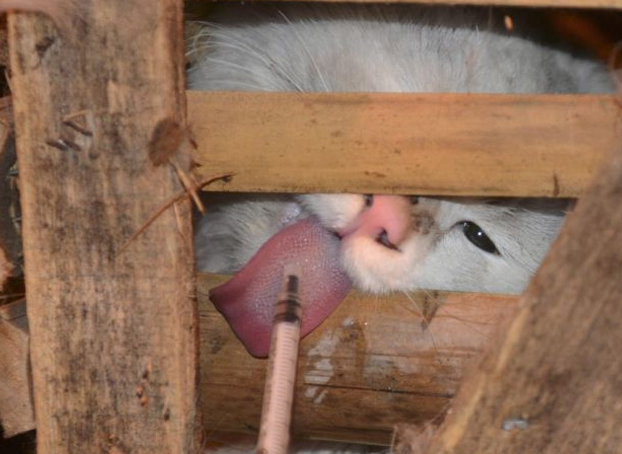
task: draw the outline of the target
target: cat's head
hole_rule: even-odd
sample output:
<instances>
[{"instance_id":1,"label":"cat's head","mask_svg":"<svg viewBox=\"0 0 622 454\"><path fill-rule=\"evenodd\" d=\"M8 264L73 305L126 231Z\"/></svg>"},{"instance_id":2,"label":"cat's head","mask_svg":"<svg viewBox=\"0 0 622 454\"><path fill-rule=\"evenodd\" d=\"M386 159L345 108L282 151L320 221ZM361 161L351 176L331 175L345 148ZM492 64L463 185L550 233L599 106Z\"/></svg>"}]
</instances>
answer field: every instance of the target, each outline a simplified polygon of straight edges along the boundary
<instances>
[{"instance_id":1,"label":"cat's head","mask_svg":"<svg viewBox=\"0 0 622 454\"><path fill-rule=\"evenodd\" d=\"M299 197L305 209L319 218L326 228L341 236L341 259L344 267L356 286L363 290L377 293L412 290L420 288L507 293L520 293L539 264L561 227L566 201L519 200L503 200L491 201L460 199L444 199L417 197L314 194Z\"/></svg>"}]
</instances>

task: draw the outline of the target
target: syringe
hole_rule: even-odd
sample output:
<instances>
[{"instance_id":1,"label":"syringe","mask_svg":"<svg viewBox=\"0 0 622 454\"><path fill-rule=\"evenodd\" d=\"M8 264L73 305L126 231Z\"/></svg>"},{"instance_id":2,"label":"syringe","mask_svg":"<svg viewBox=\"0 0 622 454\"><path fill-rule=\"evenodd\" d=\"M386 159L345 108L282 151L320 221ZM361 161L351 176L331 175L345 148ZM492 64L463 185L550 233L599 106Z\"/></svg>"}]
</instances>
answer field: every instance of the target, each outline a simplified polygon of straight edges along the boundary
<instances>
[{"instance_id":1,"label":"syringe","mask_svg":"<svg viewBox=\"0 0 622 454\"><path fill-rule=\"evenodd\" d=\"M294 392L302 310L298 294L298 275L286 273L281 293L279 294L272 332L261 419L260 429L256 454L286 454L288 449L290 436L290 426Z\"/></svg>"}]
</instances>

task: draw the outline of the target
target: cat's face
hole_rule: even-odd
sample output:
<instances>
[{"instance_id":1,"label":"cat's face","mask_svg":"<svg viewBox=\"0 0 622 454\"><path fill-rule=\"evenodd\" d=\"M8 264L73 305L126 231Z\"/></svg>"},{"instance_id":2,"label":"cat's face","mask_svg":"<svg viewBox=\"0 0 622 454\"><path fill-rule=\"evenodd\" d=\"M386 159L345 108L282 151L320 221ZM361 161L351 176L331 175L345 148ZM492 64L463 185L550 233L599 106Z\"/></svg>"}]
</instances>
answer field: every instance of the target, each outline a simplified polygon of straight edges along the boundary
<instances>
[{"instance_id":1,"label":"cat's face","mask_svg":"<svg viewBox=\"0 0 622 454\"><path fill-rule=\"evenodd\" d=\"M347 294L352 284L364 291L379 293L425 289L509 293L520 293L541 260L562 223L561 209L552 202L532 201L492 202L378 195L374 196L313 194L295 197L263 195L236 202L230 197L224 205L211 204L207 215L201 219L196 238L198 269L209 272L237 272L230 280L210 291L210 298L225 316L252 355L265 356L269 349L274 303L281 288L284 270L293 270L300 278L300 296L306 302L301 331L303 336L319 325L334 309Z\"/></svg>"},{"instance_id":2,"label":"cat's face","mask_svg":"<svg viewBox=\"0 0 622 454\"><path fill-rule=\"evenodd\" d=\"M539 264L559 230L563 219L559 203L550 202L544 207L541 202L506 202L486 203L481 200L452 200L418 197L339 195L316 194L298 197L305 209L320 218L325 227L341 236L341 259L344 267L358 288L376 293L412 290L420 288L507 293L519 293Z\"/></svg>"}]
</instances>

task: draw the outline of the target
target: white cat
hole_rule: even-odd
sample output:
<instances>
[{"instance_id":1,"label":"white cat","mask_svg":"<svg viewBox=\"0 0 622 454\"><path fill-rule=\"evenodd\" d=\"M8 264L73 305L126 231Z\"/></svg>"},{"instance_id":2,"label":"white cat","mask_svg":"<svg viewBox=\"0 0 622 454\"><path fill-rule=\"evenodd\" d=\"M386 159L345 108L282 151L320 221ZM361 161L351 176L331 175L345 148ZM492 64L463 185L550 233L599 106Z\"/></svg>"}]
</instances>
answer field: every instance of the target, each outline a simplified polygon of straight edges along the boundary
<instances>
[{"instance_id":1,"label":"white cat","mask_svg":"<svg viewBox=\"0 0 622 454\"><path fill-rule=\"evenodd\" d=\"M228 5L221 8L191 41L200 58L188 74L189 88L204 90L428 92L602 92L611 90L610 78L600 65L501 31L490 31L490 15L465 8L430 8L410 6L304 5ZM199 271L234 272L241 268L268 238L298 219L311 215L318 217L323 227L341 236L338 261L356 287L366 291L383 292L423 288L510 293L520 292L540 263L563 220L564 203L539 200L496 201L379 196L314 194L295 197L284 196L220 197L200 223L196 238Z\"/></svg>"},{"instance_id":2,"label":"white cat","mask_svg":"<svg viewBox=\"0 0 622 454\"><path fill-rule=\"evenodd\" d=\"M327 255L336 254L318 267L331 268L330 276L312 277L312 271L302 271L301 280L316 288L329 279L341 280L341 272L361 290L379 293L425 289L511 293L520 292L534 273L563 222L565 202L540 200L494 200L390 196L313 194L300 196L248 195L214 195L207 214L199 223L196 238L198 269L210 272L236 272L252 259L240 282L212 295L240 338L254 355L266 354L266 345L256 345L254 337L266 337L267 328L241 326L251 318L269 326L268 304L258 313L249 310L246 303L231 302L244 299L240 289L254 282L271 280L279 283L280 269L269 269L302 254L284 232L308 217L320 220L299 230L301 237L315 238L317 228L333 233L318 241L335 243L327 247ZM191 48L198 60L188 75L190 89L264 91L552 93L557 92L610 92L610 78L598 64L501 30L502 20L480 10L407 6L265 4L241 6L229 4L221 7L191 41ZM242 305L244 322L228 314L228 305ZM311 330L332 310L332 305L308 323ZM311 249L323 249L313 238ZM269 239L275 246L260 247ZM253 289L253 297L264 291Z\"/></svg>"}]
</instances>

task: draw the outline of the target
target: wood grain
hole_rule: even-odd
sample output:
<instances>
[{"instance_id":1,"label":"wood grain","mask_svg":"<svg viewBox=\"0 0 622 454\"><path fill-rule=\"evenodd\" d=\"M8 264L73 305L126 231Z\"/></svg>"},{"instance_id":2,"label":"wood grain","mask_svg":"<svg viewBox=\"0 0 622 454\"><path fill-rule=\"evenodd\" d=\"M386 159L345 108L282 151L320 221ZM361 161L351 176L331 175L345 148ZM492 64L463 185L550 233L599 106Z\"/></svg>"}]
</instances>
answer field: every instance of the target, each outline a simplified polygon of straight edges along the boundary
<instances>
[{"instance_id":1,"label":"wood grain","mask_svg":"<svg viewBox=\"0 0 622 454\"><path fill-rule=\"evenodd\" d=\"M299 358L294 417L295 436L374 443L389 445L394 423L408 421L418 423L440 421L466 370L487 344L501 319L514 311L516 298L507 296L431 292L379 297L352 292L333 314L313 333L302 341ZM201 363L202 405L206 430L257 432L260 417L266 361L252 358L232 333L228 325L207 299L208 289L223 282L224 277L199 275L198 279L201 323Z\"/></svg>"},{"instance_id":2,"label":"wood grain","mask_svg":"<svg viewBox=\"0 0 622 454\"><path fill-rule=\"evenodd\" d=\"M622 343L622 279L622 212L619 208L622 197L622 146L612 154L594 180L593 185L580 201L574 213L570 216L550 253L521 299L518 312L488 353L479 367L464 383L445 425L434 440L427 454L560 453L588 454L595 453L618 454L622 445L622 359L619 348Z\"/></svg>"},{"instance_id":3,"label":"wood grain","mask_svg":"<svg viewBox=\"0 0 622 454\"><path fill-rule=\"evenodd\" d=\"M189 115L199 147L194 158L201 166L198 170L203 177L228 172L236 173L230 182L211 185L208 189L230 191L399 193L424 195L573 197L580 195L603 160L604 152L613 147L620 119L612 96L549 95L383 94L201 93L188 92Z\"/></svg>"},{"instance_id":4,"label":"wood grain","mask_svg":"<svg viewBox=\"0 0 622 454\"><path fill-rule=\"evenodd\" d=\"M72 25L72 36L59 35L51 22L38 15L14 14L9 17L11 64L24 227L23 234L36 420L38 436L38 453L195 453L199 449L196 420L198 344L194 287L194 270L189 203L180 203L163 213L121 256L116 251L151 214L182 189L171 165L153 166L146 149L159 122L168 118L184 124L182 2L174 0L116 0L104 2L79 2L80 16L66 18Z\"/></svg>"}]
</instances>

